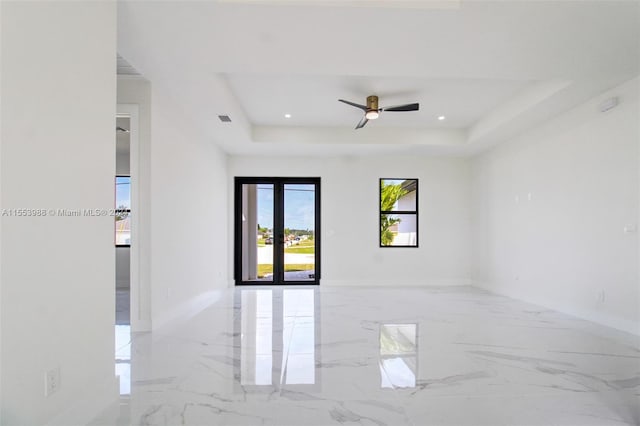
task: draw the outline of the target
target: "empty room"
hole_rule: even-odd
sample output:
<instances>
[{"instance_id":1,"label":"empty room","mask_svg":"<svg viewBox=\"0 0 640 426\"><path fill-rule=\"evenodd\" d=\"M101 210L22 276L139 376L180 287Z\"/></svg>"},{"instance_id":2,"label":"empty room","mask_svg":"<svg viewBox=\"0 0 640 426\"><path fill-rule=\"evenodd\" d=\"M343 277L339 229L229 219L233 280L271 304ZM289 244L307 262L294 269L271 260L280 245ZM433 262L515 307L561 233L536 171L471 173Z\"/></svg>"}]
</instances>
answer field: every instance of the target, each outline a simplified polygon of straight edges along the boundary
<instances>
[{"instance_id":1,"label":"empty room","mask_svg":"<svg viewBox=\"0 0 640 426\"><path fill-rule=\"evenodd\" d=\"M416 0L166 0L26 1L0 0L0 423L4 425L354 425L585 426L640 425L640 2L635 0L551 1Z\"/></svg>"}]
</instances>

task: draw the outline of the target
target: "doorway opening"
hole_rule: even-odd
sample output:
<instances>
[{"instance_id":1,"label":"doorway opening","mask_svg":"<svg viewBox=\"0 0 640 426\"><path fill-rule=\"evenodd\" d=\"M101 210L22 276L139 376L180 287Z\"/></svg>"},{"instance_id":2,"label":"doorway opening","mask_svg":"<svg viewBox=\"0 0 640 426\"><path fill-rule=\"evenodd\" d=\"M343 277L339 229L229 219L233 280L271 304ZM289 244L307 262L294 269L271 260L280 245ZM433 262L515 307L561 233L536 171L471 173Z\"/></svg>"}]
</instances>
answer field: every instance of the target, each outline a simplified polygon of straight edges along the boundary
<instances>
[{"instance_id":1,"label":"doorway opening","mask_svg":"<svg viewBox=\"0 0 640 426\"><path fill-rule=\"evenodd\" d=\"M116 324L129 327L132 331L150 331L150 323L141 307L147 302L146 293L141 295L139 273L140 256L139 221L139 118L138 105L130 104L117 104L116 127L115 166L113 182L113 202L114 216L113 241L115 252L115 262Z\"/></svg>"},{"instance_id":2,"label":"doorway opening","mask_svg":"<svg viewBox=\"0 0 640 426\"><path fill-rule=\"evenodd\" d=\"M238 285L320 284L320 178L246 177L235 177L235 280Z\"/></svg>"},{"instance_id":3,"label":"doorway opening","mask_svg":"<svg viewBox=\"0 0 640 426\"><path fill-rule=\"evenodd\" d=\"M131 117L119 116L116 120L116 170L114 183L115 187L114 191L115 195L114 207L115 211L115 221L114 238L116 254L116 325L131 325L130 299L131 287L131 165L130 161L131 145L130 141Z\"/></svg>"}]
</instances>

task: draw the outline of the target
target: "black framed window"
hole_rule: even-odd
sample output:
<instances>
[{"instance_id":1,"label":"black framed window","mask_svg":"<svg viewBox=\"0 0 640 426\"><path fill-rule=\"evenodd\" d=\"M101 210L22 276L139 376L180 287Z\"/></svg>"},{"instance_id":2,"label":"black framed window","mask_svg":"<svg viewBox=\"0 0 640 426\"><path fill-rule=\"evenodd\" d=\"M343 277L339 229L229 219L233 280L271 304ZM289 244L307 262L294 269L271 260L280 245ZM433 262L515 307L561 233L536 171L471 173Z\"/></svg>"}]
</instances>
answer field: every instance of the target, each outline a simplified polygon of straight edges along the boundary
<instances>
[{"instance_id":1,"label":"black framed window","mask_svg":"<svg viewBox=\"0 0 640 426\"><path fill-rule=\"evenodd\" d=\"M379 241L380 247L418 247L418 179L396 178L380 178L380 201L379 205L380 211L380 228Z\"/></svg>"},{"instance_id":2,"label":"black framed window","mask_svg":"<svg viewBox=\"0 0 640 426\"><path fill-rule=\"evenodd\" d=\"M116 246L126 247L131 245L131 176L118 175L115 179L115 210L116 208L115 221L114 238Z\"/></svg>"},{"instance_id":3,"label":"black framed window","mask_svg":"<svg viewBox=\"0 0 640 426\"><path fill-rule=\"evenodd\" d=\"M235 230L235 279L237 285L319 284L320 276L320 253L321 249L320 214L320 178L306 177L235 177Z\"/></svg>"}]
</instances>

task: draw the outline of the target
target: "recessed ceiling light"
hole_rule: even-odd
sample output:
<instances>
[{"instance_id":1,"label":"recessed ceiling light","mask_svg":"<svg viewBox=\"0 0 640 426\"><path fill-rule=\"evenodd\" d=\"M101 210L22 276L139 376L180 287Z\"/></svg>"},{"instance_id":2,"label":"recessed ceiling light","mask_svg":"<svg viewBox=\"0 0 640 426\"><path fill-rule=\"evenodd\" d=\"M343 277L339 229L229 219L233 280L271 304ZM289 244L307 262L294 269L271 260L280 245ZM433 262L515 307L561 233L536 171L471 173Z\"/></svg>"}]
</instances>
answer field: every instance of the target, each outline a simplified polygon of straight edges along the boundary
<instances>
[{"instance_id":1,"label":"recessed ceiling light","mask_svg":"<svg viewBox=\"0 0 640 426\"><path fill-rule=\"evenodd\" d=\"M438 116L438 120L441 121L445 120L446 118L445 116L441 115L442 116Z\"/></svg>"},{"instance_id":2,"label":"recessed ceiling light","mask_svg":"<svg viewBox=\"0 0 640 426\"><path fill-rule=\"evenodd\" d=\"M283 115L285 116L283 117L287 118L291 118L291 114L287 113Z\"/></svg>"}]
</instances>

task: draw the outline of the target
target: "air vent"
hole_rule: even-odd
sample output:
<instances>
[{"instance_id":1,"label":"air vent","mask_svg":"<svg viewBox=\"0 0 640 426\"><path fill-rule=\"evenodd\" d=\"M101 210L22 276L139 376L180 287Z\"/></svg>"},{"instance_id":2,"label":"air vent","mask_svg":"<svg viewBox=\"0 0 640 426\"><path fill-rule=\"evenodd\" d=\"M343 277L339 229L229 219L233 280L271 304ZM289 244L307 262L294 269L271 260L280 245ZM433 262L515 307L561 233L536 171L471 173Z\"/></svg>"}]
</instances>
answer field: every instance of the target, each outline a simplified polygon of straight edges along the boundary
<instances>
[{"instance_id":1,"label":"air vent","mask_svg":"<svg viewBox=\"0 0 640 426\"><path fill-rule=\"evenodd\" d=\"M219 118L221 122L228 123L230 123L232 121L230 117L227 115L218 115L218 119Z\"/></svg>"}]
</instances>

